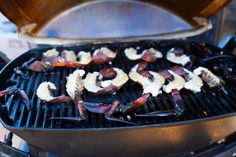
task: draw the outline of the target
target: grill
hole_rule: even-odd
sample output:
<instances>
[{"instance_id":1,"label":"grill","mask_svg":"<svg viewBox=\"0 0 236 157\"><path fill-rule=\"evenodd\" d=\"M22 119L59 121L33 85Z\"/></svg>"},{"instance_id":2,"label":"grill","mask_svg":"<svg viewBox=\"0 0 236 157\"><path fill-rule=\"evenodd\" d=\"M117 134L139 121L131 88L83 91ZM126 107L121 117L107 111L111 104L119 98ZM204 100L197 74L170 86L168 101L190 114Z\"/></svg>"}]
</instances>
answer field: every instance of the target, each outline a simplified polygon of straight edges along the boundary
<instances>
[{"instance_id":1,"label":"grill","mask_svg":"<svg viewBox=\"0 0 236 157\"><path fill-rule=\"evenodd\" d=\"M215 141L234 132L236 128L231 124L235 122L236 98L236 89L235 82L227 81L222 74L218 73L226 81L224 87L219 89L211 90L204 86L202 92L196 94L186 90L180 90L186 108L183 115L179 117L158 117L153 118L133 117L129 121L137 124L139 126L130 126L126 124L106 120L103 115L92 113L88 111L88 120L80 122L72 121L53 121L49 118L56 117L79 117L79 112L73 103L65 104L54 104L44 103L36 96L36 90L39 84L44 81L52 81L57 87L56 95L65 94L66 77L76 69L56 68L51 71L38 73L26 70L22 71L29 76L29 79L22 78L14 72L14 68L20 66L32 58L41 59L42 53L51 48L33 49L21 55L6 66L1 73L1 90L6 89L8 87L15 87L23 89L28 95L32 106L32 110L28 111L19 96L15 95L6 96L4 100L1 98L2 107L7 109L10 118L2 118L3 124L13 132L17 134L29 142L31 146L64 155L73 155L78 153L78 149L81 150L80 155L85 156L94 156L96 153L103 154L118 152L122 151L122 155L128 155L135 154L139 156L147 155L162 154L166 154L165 149L171 150L171 154L179 152L185 152L209 144L209 140ZM164 55L171 47L179 47L183 49L191 55L198 58L191 69L201 66L205 66L215 72L213 68L214 64L202 61L214 56L221 54L223 50L215 46L196 42L174 41L146 41L123 43L89 44L70 46L64 46L54 47L59 51L66 50L73 50L77 53L81 50L93 52L96 49L105 46L118 53L117 57L112 61L112 65L107 64L96 66L91 64L83 69L87 72L91 72L100 70L106 67L117 67L123 69L127 74L132 67L139 62L133 61L129 61L124 55L124 49L128 47L135 47L139 46L141 50L153 47L161 51ZM115 95L98 95L85 91L82 96L84 101L97 102L106 102L110 103L118 99L124 104L133 101L142 94L142 87L129 80ZM146 113L154 111L166 111L174 109L171 95L164 93L149 99L146 103L135 112L139 113ZM149 65L147 69L156 71L173 67L175 64L168 62L165 57ZM235 57L218 59L213 63L222 64L231 68L235 73ZM135 148L140 147L140 143L143 143L140 150L130 148L129 145L133 145ZM114 149L106 150L110 145L114 145ZM153 147L154 142L158 142L161 145ZM224 51L224 55L230 55L228 51ZM49 142L40 139L47 138ZM196 129L200 129L196 136ZM102 141L103 145L99 145L99 141ZM220 133L214 134L217 129ZM93 152L89 151L92 146ZM173 139L178 140L173 143ZM114 140L119 142L114 144ZM130 138L135 140L129 141Z\"/></svg>"},{"instance_id":2,"label":"grill","mask_svg":"<svg viewBox=\"0 0 236 157\"><path fill-rule=\"evenodd\" d=\"M112 122L105 119L103 115L88 112L88 120L85 122L80 122L76 123L65 121L53 121L49 118L58 117L78 117L79 113L77 108L73 103L65 104L54 104L44 103L36 96L36 90L40 83L46 81L53 82L57 87L56 95L66 94L65 83L66 85L66 77L76 69L62 68L55 68L53 71L39 73L28 71L23 71L30 77L29 80L22 78L14 73L10 76L10 82L17 83L13 86L24 90L30 98L33 110L28 111L19 97L13 95L6 98L6 104L10 117L14 122L14 126L28 128L100 128L121 127L125 127L125 124L121 124L117 122ZM155 118L143 118L132 117L130 121L135 123L138 125L145 125L167 123L197 119L233 113L236 111L236 87L228 82L225 83L224 90L220 89L210 92L204 88L202 92L196 94L186 90L181 90L181 94L183 98L186 109L186 111L183 116L176 118L177 117ZM140 46L140 50L152 47L156 48L165 54L171 47L180 47L188 51L190 46L191 53L197 55L201 54L201 51L206 51L206 47L203 47L196 43L187 43L174 41L170 42L160 42L162 43L147 41L135 43L123 43L88 45L64 47L57 47L57 50L61 51L67 49L73 50L78 53L80 50L93 51L98 48L105 46L116 51L118 55L111 65L107 64L97 66L91 65L85 67L85 71L88 72L98 71L106 67L117 67L123 69L127 74L133 66L138 63L127 59L123 52L126 47L135 47ZM93 102L106 102L111 103L116 100L120 100L123 104L133 101L142 94L142 87L138 85L131 80L130 80L114 95L98 95L85 91L82 96L84 101ZM161 111L174 110L173 102L170 94L164 93L154 97L150 98L145 105L138 109L137 112L142 114L154 111ZM175 65L167 61L164 57L158 61L149 65L148 70L156 71L173 67ZM230 67L235 68L234 60L222 60L220 64L226 64ZM32 50L32 53L42 54L47 49L41 49L39 50ZM215 50L211 50L216 54L221 52L221 50ZM195 67L196 67L202 64L196 62ZM213 67L207 66L211 69Z\"/></svg>"},{"instance_id":3,"label":"grill","mask_svg":"<svg viewBox=\"0 0 236 157\"><path fill-rule=\"evenodd\" d=\"M56 4L52 1L44 2L17 3L13 0L8 3L4 2L1 8L2 12L18 26L20 36L33 43L46 44L60 44L61 46L39 48L28 51L9 63L0 73L0 91L11 88L20 88L26 92L30 100L31 110L28 109L17 94L0 97L0 122L10 131L4 144L0 142L0 157L1 151L14 156L25 156L40 157L47 156L51 153L62 156L107 156L111 154L115 157L126 156L180 156L201 155L207 149L208 155L217 150L229 147L229 143L236 144L230 140L235 139L236 122L236 91L235 80L229 80L226 75L216 69L216 65L230 68L235 76L236 66L236 57L231 54L232 50L221 49L213 45L193 41L202 36L196 36L212 27L209 18L229 2L229 0L220 3L208 0L205 2L181 0L175 2L146 0L134 1L74 1L61 2ZM24 69L23 73L29 76L28 80L14 72L15 68L34 58L40 60L44 51L55 48L59 51L72 50L77 53L81 50L92 52L100 47L107 47L118 54L111 64L97 65L92 64L85 67L86 73L97 71L109 67L117 67L128 73L132 67L139 61L129 61L124 54L124 49L130 47L140 47L140 51L153 47L162 52L165 57L168 50L174 47L181 47L195 61L193 65L187 69L192 70L200 66L206 67L222 78L225 82L224 86L212 90L205 84L201 93L196 93L183 89L179 92L184 100L185 112L180 116L146 117L135 117L135 114L143 115L155 111L172 111L176 108L171 94L163 93L155 97L149 97L147 102L128 117L123 114L121 118L131 123L124 123L107 120L103 114L97 114L87 111L88 117L87 121L76 121L75 119L80 116L79 111L74 103L64 104L52 104L43 102L36 96L36 90L41 82L49 81L55 84L57 88L55 95L66 94L66 77L76 69L70 68L55 68L51 71L37 73ZM113 95L101 95L93 94L85 90L82 95L82 100L90 102L102 102L111 103L116 100L120 101L122 105L126 105L142 95L142 87L130 80ZM29 153L23 152L10 147L13 134L17 135L26 141L29 147ZM171 68L176 65L163 58L148 65L148 70L157 71ZM221 25L214 24L215 32L221 32ZM214 37L212 31L205 33L209 39ZM70 117L70 120L57 120L58 117ZM175 40L193 36L195 38L188 38L189 41ZM234 46L228 41L228 47ZM61 45L70 43L75 45ZM183 6L188 9L187 13ZM210 60L217 56L214 61ZM222 52L227 57L223 57Z\"/></svg>"}]
</instances>

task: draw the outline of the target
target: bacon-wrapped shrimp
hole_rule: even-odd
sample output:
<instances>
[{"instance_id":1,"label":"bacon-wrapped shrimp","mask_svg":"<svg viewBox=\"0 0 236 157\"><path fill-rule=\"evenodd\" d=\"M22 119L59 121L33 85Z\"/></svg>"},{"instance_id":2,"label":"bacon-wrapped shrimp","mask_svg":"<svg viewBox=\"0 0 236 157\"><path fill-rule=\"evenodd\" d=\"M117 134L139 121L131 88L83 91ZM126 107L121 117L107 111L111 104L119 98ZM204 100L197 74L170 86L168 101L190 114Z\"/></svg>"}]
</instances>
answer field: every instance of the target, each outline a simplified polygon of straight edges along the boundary
<instances>
[{"instance_id":1,"label":"bacon-wrapped shrimp","mask_svg":"<svg viewBox=\"0 0 236 157\"><path fill-rule=\"evenodd\" d=\"M60 57L59 52L57 53L55 53L52 55L48 55L48 50L46 53L47 55L43 54L43 58L42 61L48 65L54 67L64 67L75 68L79 67L79 65L76 59L77 58L74 52L74 51L69 50L66 50L62 51L61 56ZM50 53L51 54L52 54L52 52Z\"/></svg>"},{"instance_id":2,"label":"bacon-wrapped shrimp","mask_svg":"<svg viewBox=\"0 0 236 157\"><path fill-rule=\"evenodd\" d=\"M69 50L65 50L63 51L62 51L61 55L65 60L65 66L68 67L74 68L79 67L79 63L77 62L77 58L74 51Z\"/></svg>"},{"instance_id":3,"label":"bacon-wrapped shrimp","mask_svg":"<svg viewBox=\"0 0 236 157\"><path fill-rule=\"evenodd\" d=\"M121 88L128 80L128 76L121 69L117 68L105 68L98 72L89 73L87 74L85 79L84 80L84 87L89 91L94 93L103 94L107 93L111 94L115 92ZM109 79L107 80L102 80L104 79Z\"/></svg>"},{"instance_id":4,"label":"bacon-wrapped shrimp","mask_svg":"<svg viewBox=\"0 0 236 157\"><path fill-rule=\"evenodd\" d=\"M81 103L83 101L81 97L81 95L83 91L84 88L82 78L85 73L85 71L80 69L76 69L72 74L69 74L68 78L67 76L66 90L68 94L78 109L79 111L79 115L75 114L77 115L74 117L54 117L49 119L52 120L56 120L73 121L79 121L86 120L87 118L87 114L84 107Z\"/></svg>"},{"instance_id":5,"label":"bacon-wrapped shrimp","mask_svg":"<svg viewBox=\"0 0 236 157\"><path fill-rule=\"evenodd\" d=\"M61 67L65 66L66 63L65 58L61 57L59 52L55 49L50 49L52 50L48 50L45 52L43 54L42 60L40 62L43 64L47 65L49 67ZM36 62L31 63L33 64ZM33 69L32 69L33 71L35 70ZM40 64L39 61L38 63Z\"/></svg>"},{"instance_id":6,"label":"bacon-wrapped shrimp","mask_svg":"<svg viewBox=\"0 0 236 157\"><path fill-rule=\"evenodd\" d=\"M183 77L185 80L186 81L184 85L184 88L190 90L194 92L194 93L202 91L201 90L202 85L203 87L203 82L201 78L197 75L190 71L180 66L175 66L172 68L175 73Z\"/></svg>"},{"instance_id":7,"label":"bacon-wrapped shrimp","mask_svg":"<svg viewBox=\"0 0 236 157\"><path fill-rule=\"evenodd\" d=\"M61 52L61 56L60 53L55 49L50 49L52 50L47 50L47 51L43 53L42 58L41 60L31 59L20 67L19 67L14 71L21 75L25 78L24 73L20 70L24 69L28 69L37 72L41 72L45 71L50 70L55 67L63 67L74 68L83 67L90 63L92 59L91 58L91 54L88 52L80 51L76 57L76 55L74 52L74 51L69 50L65 50ZM77 60L78 57L78 62Z\"/></svg>"},{"instance_id":8,"label":"bacon-wrapped shrimp","mask_svg":"<svg viewBox=\"0 0 236 157\"><path fill-rule=\"evenodd\" d=\"M37 89L36 93L39 98L44 101L52 103L66 103L70 101L71 100L70 97L63 95L57 96L53 96L53 91L57 89L55 85L56 84L54 84L50 82L42 82Z\"/></svg>"},{"instance_id":9,"label":"bacon-wrapped shrimp","mask_svg":"<svg viewBox=\"0 0 236 157\"><path fill-rule=\"evenodd\" d=\"M128 59L133 60L137 60L142 59L143 61L150 62L155 62L158 58L162 58L163 56L161 52L153 48L143 50L142 53L138 54L138 51L135 49L131 47L130 48L126 48L124 52Z\"/></svg>"},{"instance_id":10,"label":"bacon-wrapped shrimp","mask_svg":"<svg viewBox=\"0 0 236 157\"><path fill-rule=\"evenodd\" d=\"M20 67L17 68L17 72L22 74L23 75L24 75L21 69L28 69L37 72L41 72L49 70L53 68L54 67L60 67L65 65L65 61L63 57L59 56L59 52L55 49L50 49L43 53L42 58L42 60L37 60L33 58L26 62Z\"/></svg>"},{"instance_id":11,"label":"bacon-wrapped shrimp","mask_svg":"<svg viewBox=\"0 0 236 157\"><path fill-rule=\"evenodd\" d=\"M126 48L124 51L124 52L126 56L129 60L136 60L141 59L143 54L142 53L138 54L137 50L135 48L131 47L130 48Z\"/></svg>"},{"instance_id":12,"label":"bacon-wrapped shrimp","mask_svg":"<svg viewBox=\"0 0 236 157\"><path fill-rule=\"evenodd\" d=\"M162 76L155 72L151 71L149 71L145 70L148 64L144 62L142 62L136 65L131 69L129 73L129 77L134 81L137 82L142 85L144 94L149 93L153 95L151 96L157 96L160 92L161 94L161 90L160 90L163 85L165 81L165 80Z\"/></svg>"},{"instance_id":13,"label":"bacon-wrapped shrimp","mask_svg":"<svg viewBox=\"0 0 236 157\"><path fill-rule=\"evenodd\" d=\"M160 73L159 74L163 76L168 82L168 84L167 85L163 85L163 92L164 90L167 94L168 93L172 92L172 90L178 90L178 91L182 89L184 86L185 82L184 78L183 78L175 73L171 70L162 70L158 72Z\"/></svg>"},{"instance_id":14,"label":"bacon-wrapped shrimp","mask_svg":"<svg viewBox=\"0 0 236 157\"><path fill-rule=\"evenodd\" d=\"M221 82L220 78L215 75L209 70L207 68L201 67L197 67L199 68L194 69L193 73L200 76L207 84L208 86L212 88L213 87L218 87L222 85L222 80Z\"/></svg>"},{"instance_id":15,"label":"bacon-wrapped shrimp","mask_svg":"<svg viewBox=\"0 0 236 157\"><path fill-rule=\"evenodd\" d=\"M55 48L51 49L50 49L43 53L43 58L53 57L58 56L59 56L60 52L59 54L59 50L58 52Z\"/></svg>"},{"instance_id":16,"label":"bacon-wrapped shrimp","mask_svg":"<svg viewBox=\"0 0 236 157\"><path fill-rule=\"evenodd\" d=\"M151 49L147 49L143 51L143 54L142 59L147 62L155 62L158 58L162 58L163 56L161 52L153 48L149 48Z\"/></svg>"},{"instance_id":17,"label":"bacon-wrapped shrimp","mask_svg":"<svg viewBox=\"0 0 236 157\"><path fill-rule=\"evenodd\" d=\"M92 59L93 63L97 65L107 63L111 61L116 57L116 53L109 49L105 47L101 47L100 49L95 50L94 55L93 53Z\"/></svg>"},{"instance_id":18,"label":"bacon-wrapped shrimp","mask_svg":"<svg viewBox=\"0 0 236 157\"><path fill-rule=\"evenodd\" d=\"M76 70L71 74L69 74L68 78L67 76L66 90L69 96L74 100L78 94L79 95L83 93L82 92L84 88L82 78L84 76L85 72L86 71L78 69Z\"/></svg>"},{"instance_id":19,"label":"bacon-wrapped shrimp","mask_svg":"<svg viewBox=\"0 0 236 157\"><path fill-rule=\"evenodd\" d=\"M83 120L87 118L87 113L86 115L85 109L81 104L82 98L81 100L81 95L84 88L84 87L83 83L82 78L85 73L85 71L83 70L78 70L80 69L76 70L73 73L68 76L66 86L66 90L68 94L77 106L79 110L80 115L80 119Z\"/></svg>"},{"instance_id":20,"label":"bacon-wrapped shrimp","mask_svg":"<svg viewBox=\"0 0 236 157\"><path fill-rule=\"evenodd\" d=\"M168 51L166 56L167 60L168 60L173 63L180 64L183 66L187 64L189 61L190 63L190 57L183 53L185 52L181 49L179 48L173 48Z\"/></svg>"},{"instance_id":21,"label":"bacon-wrapped shrimp","mask_svg":"<svg viewBox=\"0 0 236 157\"><path fill-rule=\"evenodd\" d=\"M81 51L77 54L78 64L81 66L79 67L83 67L89 64L92 60L92 58L90 52Z\"/></svg>"}]
</instances>

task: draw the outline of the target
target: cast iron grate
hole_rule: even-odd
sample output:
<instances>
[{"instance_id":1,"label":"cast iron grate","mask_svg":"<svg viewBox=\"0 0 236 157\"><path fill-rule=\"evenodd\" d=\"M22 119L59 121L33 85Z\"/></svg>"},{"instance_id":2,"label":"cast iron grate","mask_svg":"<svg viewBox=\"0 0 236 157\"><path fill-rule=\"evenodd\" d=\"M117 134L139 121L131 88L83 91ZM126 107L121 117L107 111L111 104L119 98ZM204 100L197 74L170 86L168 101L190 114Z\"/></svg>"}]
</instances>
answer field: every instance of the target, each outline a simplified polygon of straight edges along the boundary
<instances>
[{"instance_id":1,"label":"cast iron grate","mask_svg":"<svg viewBox=\"0 0 236 157\"><path fill-rule=\"evenodd\" d=\"M15 86L24 90L28 94L33 109L29 112L18 97L13 95L6 97L6 105L10 116L17 127L34 128L99 128L124 127L127 125L108 121L102 116L104 115L88 112L88 120L84 122L74 122L50 121L50 117L70 117L79 116L79 112L73 103L65 104L43 104L36 94L36 90L39 84L44 81L49 81L54 83L57 87L56 95L66 94L65 83L66 85L66 77L76 69L57 68L52 71L39 73L28 71L24 71L30 76L30 80L23 79L13 73L10 77L10 80L17 82ZM176 118L132 118L131 121L136 123L139 125L144 125L176 122L203 118L232 113L236 111L236 86L226 82L224 87L226 91L219 89L210 92L206 90L196 94L186 90L181 90L181 94L184 100L186 111L183 116ZM123 52L125 48L132 46L133 47L140 47L140 50L153 47L161 51L164 55L171 48L177 46L189 51L191 50L191 54L199 55L202 50L201 46L199 47L194 43L189 44L174 42L165 42L159 43L148 41L142 41L144 42L130 43L121 43L89 45L62 47L57 47L59 51L66 49L74 50L77 54L80 50L90 51L91 52L95 49L105 46L118 52L116 59L111 64L98 65L100 66L90 65L84 68L86 72L98 71L103 68L112 66L121 68L127 73L138 62L130 61L126 58ZM142 94L142 88L130 80L114 95L101 95L101 96L85 91L82 98L86 101L99 102L112 102L117 99L124 103L130 102L134 100ZM148 100L149 101L136 112L141 113L146 113L154 111L172 110L173 106L170 94L163 93ZM149 65L149 69L155 71L172 67L175 65L167 61L165 57ZM235 68L234 62L230 60L225 60L221 62ZM213 51L219 52L221 50L209 47ZM32 51L44 52L45 50L38 49ZM195 67L197 67L199 63L196 63ZM29 59L33 56L29 56Z\"/></svg>"}]
</instances>

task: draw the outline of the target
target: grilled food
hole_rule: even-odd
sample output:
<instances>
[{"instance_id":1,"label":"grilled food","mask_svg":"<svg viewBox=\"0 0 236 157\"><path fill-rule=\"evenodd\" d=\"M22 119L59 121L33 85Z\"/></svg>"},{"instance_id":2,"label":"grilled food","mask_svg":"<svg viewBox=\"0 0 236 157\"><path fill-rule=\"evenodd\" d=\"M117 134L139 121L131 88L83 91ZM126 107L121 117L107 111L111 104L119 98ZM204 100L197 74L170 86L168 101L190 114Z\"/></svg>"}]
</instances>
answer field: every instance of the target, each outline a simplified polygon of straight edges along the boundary
<instances>
[{"instance_id":1,"label":"grilled food","mask_svg":"<svg viewBox=\"0 0 236 157\"><path fill-rule=\"evenodd\" d=\"M121 88L128 80L128 76L121 69L117 68L106 68L98 72L89 73L87 74L85 79L84 80L84 88L91 92L101 94L110 93L110 94L115 92ZM105 79L107 80L104 80Z\"/></svg>"},{"instance_id":2,"label":"grilled food","mask_svg":"<svg viewBox=\"0 0 236 157\"><path fill-rule=\"evenodd\" d=\"M93 53L92 59L93 63L97 65L107 63L111 61L116 57L116 53L109 49L105 47L101 47L100 49L95 50L94 55Z\"/></svg>"},{"instance_id":3,"label":"grilled food","mask_svg":"<svg viewBox=\"0 0 236 157\"><path fill-rule=\"evenodd\" d=\"M50 82L44 82L42 83L41 83L37 89L36 93L39 98L44 101L54 103L66 103L70 101L71 100L70 97L63 95L57 96L53 96L53 91L55 91L57 89L55 85L56 84L54 84Z\"/></svg>"},{"instance_id":4,"label":"grilled food","mask_svg":"<svg viewBox=\"0 0 236 157\"><path fill-rule=\"evenodd\" d=\"M85 71L83 70L75 70L73 73L68 76L66 86L66 90L69 96L74 100L76 96L79 96L82 92L84 88L82 80L83 75L84 77Z\"/></svg>"},{"instance_id":5,"label":"grilled food","mask_svg":"<svg viewBox=\"0 0 236 157\"><path fill-rule=\"evenodd\" d=\"M221 85L221 81L220 78L215 75L209 70L207 68L201 67L196 68L193 72L193 73L197 75L198 75L206 82L209 87L216 87Z\"/></svg>"},{"instance_id":6,"label":"grilled food","mask_svg":"<svg viewBox=\"0 0 236 157\"><path fill-rule=\"evenodd\" d=\"M74 51L66 50L62 51L61 56L60 56L58 51L55 49L51 49L53 50L49 50L44 53L43 54L42 63L50 67L66 67L75 68L79 66L79 65L76 59L76 55L75 55Z\"/></svg>"},{"instance_id":7,"label":"grilled food","mask_svg":"<svg viewBox=\"0 0 236 157\"><path fill-rule=\"evenodd\" d=\"M143 61L150 62L155 62L158 58L162 58L163 56L161 52L156 50L157 49L152 48L144 50L143 51L142 53L138 54L138 51L135 49L131 47L130 48L126 48L124 52L127 58L131 60L137 60L142 59Z\"/></svg>"},{"instance_id":8,"label":"grilled food","mask_svg":"<svg viewBox=\"0 0 236 157\"><path fill-rule=\"evenodd\" d=\"M137 50L135 48L131 47L130 48L126 48L124 52L127 58L131 60L136 60L141 59L143 54L141 53L142 54L138 54Z\"/></svg>"},{"instance_id":9,"label":"grilled food","mask_svg":"<svg viewBox=\"0 0 236 157\"><path fill-rule=\"evenodd\" d=\"M149 49L147 49L143 51L143 54L142 59L147 62L155 62L158 58L162 58L163 56L161 52L156 50L157 49L151 48Z\"/></svg>"},{"instance_id":10,"label":"grilled food","mask_svg":"<svg viewBox=\"0 0 236 157\"><path fill-rule=\"evenodd\" d=\"M165 93L170 93L174 90L178 90L178 91L182 89L184 86L185 82L184 78L183 78L175 73L171 70L162 70L159 72L168 82L168 84L167 85L163 85L163 91L167 92Z\"/></svg>"},{"instance_id":11,"label":"grilled food","mask_svg":"<svg viewBox=\"0 0 236 157\"><path fill-rule=\"evenodd\" d=\"M79 63L77 62L77 58L74 51L68 50L64 50L64 52L63 50L61 54L62 56L65 60L65 66L73 68L79 67Z\"/></svg>"},{"instance_id":12,"label":"grilled food","mask_svg":"<svg viewBox=\"0 0 236 157\"><path fill-rule=\"evenodd\" d=\"M151 71L148 71L144 69L147 67L147 63L143 62L134 66L129 73L129 77L134 81L137 82L142 85L143 89L143 94L149 93L153 95L151 96L157 96L160 92L161 94L161 90L160 90L165 81L165 80L162 76L155 72Z\"/></svg>"},{"instance_id":13,"label":"grilled food","mask_svg":"<svg viewBox=\"0 0 236 157\"><path fill-rule=\"evenodd\" d=\"M184 68L179 66L176 66L172 68L175 73L183 77L185 80L186 81L184 85L184 88L190 90L194 92L194 93L202 91L201 90L202 85L203 87L203 82L201 78L197 75L190 71Z\"/></svg>"},{"instance_id":14,"label":"grilled food","mask_svg":"<svg viewBox=\"0 0 236 157\"><path fill-rule=\"evenodd\" d=\"M168 82L168 84L167 85L163 85L163 91L165 91L167 93L171 93L172 97L173 105L175 109L174 108L174 113L178 116L182 115L184 113L185 109L185 107L183 99L180 93L180 90L184 87L185 81L182 77L178 75L171 70L168 70L167 69L159 71L160 75L162 75Z\"/></svg>"},{"instance_id":15,"label":"grilled food","mask_svg":"<svg viewBox=\"0 0 236 157\"><path fill-rule=\"evenodd\" d=\"M87 114L83 105L81 104L82 100L81 95L84 88L84 87L83 83L82 78L85 73L85 71L83 70L77 69L79 70L76 70L71 74L68 76L66 86L66 90L71 99L73 100L75 104L78 108L80 115L80 117L76 117L79 119L77 120L83 120L87 118Z\"/></svg>"},{"instance_id":16,"label":"grilled food","mask_svg":"<svg viewBox=\"0 0 236 157\"><path fill-rule=\"evenodd\" d=\"M166 56L167 60L168 60L173 63L180 64L183 66L187 64L189 61L190 63L190 57L183 53L185 52L181 49L179 48L173 48L168 51Z\"/></svg>"},{"instance_id":17,"label":"grilled food","mask_svg":"<svg viewBox=\"0 0 236 157\"><path fill-rule=\"evenodd\" d=\"M59 52L54 48L54 49L47 50L47 51L43 53L43 57L48 58L46 57L50 57L59 56Z\"/></svg>"},{"instance_id":18,"label":"grilled food","mask_svg":"<svg viewBox=\"0 0 236 157\"><path fill-rule=\"evenodd\" d=\"M90 52L81 51L77 54L78 62L79 63L81 67L83 67L89 64L92 60L92 58Z\"/></svg>"}]
</instances>

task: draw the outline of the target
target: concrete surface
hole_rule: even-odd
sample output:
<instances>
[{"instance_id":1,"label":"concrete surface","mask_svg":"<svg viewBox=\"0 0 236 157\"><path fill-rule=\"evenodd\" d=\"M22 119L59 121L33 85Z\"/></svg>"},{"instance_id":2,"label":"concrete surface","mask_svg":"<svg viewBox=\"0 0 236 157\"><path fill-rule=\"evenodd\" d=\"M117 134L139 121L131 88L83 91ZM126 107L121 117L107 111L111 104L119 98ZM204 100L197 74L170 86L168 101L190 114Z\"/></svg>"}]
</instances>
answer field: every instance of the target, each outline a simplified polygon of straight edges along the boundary
<instances>
[{"instance_id":1,"label":"concrete surface","mask_svg":"<svg viewBox=\"0 0 236 157\"><path fill-rule=\"evenodd\" d=\"M19 148L20 144L20 142L23 140L21 138L16 135L15 136L14 134L13 138L12 142L13 140L13 145L12 146L16 148ZM6 135L9 131L2 126L2 124L0 124L0 141L3 142L4 136L5 133Z\"/></svg>"}]
</instances>

